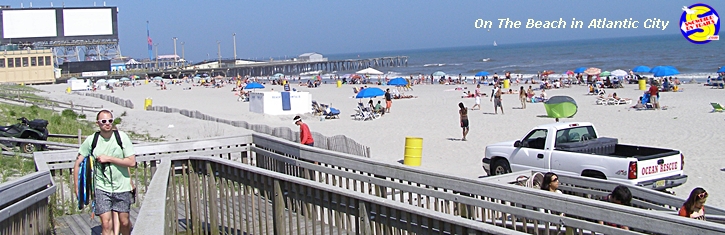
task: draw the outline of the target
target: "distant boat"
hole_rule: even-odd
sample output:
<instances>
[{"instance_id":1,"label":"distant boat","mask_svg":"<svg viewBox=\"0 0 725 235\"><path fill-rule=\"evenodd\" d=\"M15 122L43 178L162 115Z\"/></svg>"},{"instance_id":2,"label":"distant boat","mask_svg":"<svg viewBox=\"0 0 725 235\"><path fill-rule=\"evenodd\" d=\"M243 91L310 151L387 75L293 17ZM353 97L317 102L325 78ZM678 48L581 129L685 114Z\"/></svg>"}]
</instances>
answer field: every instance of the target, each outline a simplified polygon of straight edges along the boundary
<instances>
[{"instance_id":1,"label":"distant boat","mask_svg":"<svg viewBox=\"0 0 725 235\"><path fill-rule=\"evenodd\" d=\"M497 45L496 41L494 41L493 44L494 47L498 46Z\"/></svg>"},{"instance_id":2,"label":"distant boat","mask_svg":"<svg viewBox=\"0 0 725 235\"><path fill-rule=\"evenodd\" d=\"M483 62L487 62L491 60L490 58L486 58L482 59Z\"/></svg>"}]
</instances>

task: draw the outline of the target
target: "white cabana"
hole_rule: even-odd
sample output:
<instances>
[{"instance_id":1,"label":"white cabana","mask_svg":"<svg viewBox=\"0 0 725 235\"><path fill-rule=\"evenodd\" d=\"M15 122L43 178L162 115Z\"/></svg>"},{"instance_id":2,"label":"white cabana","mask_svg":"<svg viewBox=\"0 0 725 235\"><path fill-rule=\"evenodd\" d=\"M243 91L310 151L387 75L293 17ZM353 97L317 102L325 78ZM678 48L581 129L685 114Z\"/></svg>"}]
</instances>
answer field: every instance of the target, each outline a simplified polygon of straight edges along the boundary
<instances>
[{"instance_id":1,"label":"white cabana","mask_svg":"<svg viewBox=\"0 0 725 235\"><path fill-rule=\"evenodd\" d=\"M382 72L372 68L368 68L356 72L356 74L360 74L377 75L382 75L385 73L382 73Z\"/></svg>"}]
</instances>

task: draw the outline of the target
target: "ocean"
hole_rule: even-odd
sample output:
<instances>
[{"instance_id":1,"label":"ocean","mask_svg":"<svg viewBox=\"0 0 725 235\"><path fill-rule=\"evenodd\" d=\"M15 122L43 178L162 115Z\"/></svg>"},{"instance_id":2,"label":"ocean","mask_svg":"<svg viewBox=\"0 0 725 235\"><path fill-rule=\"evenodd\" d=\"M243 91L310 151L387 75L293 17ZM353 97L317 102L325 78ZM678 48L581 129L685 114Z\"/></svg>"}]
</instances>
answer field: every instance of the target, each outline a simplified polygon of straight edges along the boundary
<instances>
[{"instance_id":1,"label":"ocean","mask_svg":"<svg viewBox=\"0 0 725 235\"><path fill-rule=\"evenodd\" d=\"M375 68L385 73L388 78L422 74L429 75L437 71L441 71L454 78L460 75L471 78L479 71L486 71L493 75L494 71L500 75L507 71L513 74L523 74L526 80L540 71L552 70L559 74L581 67L596 67L606 71L621 69L627 71L639 65L649 66L670 65L676 67L681 74L674 76L686 81L694 78L702 82L709 76L715 76L718 68L725 65L725 45L720 41L713 41L704 45L690 43L680 35L614 38L587 40L509 44L504 40L497 40L497 46L493 46L493 40L480 46L379 52L367 52L326 55L331 60L337 60L361 58L372 58L388 56L409 56L408 67L387 67ZM337 74L353 73L356 71L337 71Z\"/></svg>"}]
</instances>

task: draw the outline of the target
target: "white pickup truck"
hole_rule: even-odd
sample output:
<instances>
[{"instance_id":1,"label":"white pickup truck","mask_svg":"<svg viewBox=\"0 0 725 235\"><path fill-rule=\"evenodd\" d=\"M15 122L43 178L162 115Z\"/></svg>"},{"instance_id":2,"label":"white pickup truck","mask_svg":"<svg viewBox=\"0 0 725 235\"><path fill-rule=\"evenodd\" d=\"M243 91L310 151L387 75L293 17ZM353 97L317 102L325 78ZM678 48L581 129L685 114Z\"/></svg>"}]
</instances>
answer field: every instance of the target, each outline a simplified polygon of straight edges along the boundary
<instances>
[{"instance_id":1,"label":"white pickup truck","mask_svg":"<svg viewBox=\"0 0 725 235\"><path fill-rule=\"evenodd\" d=\"M683 174L684 156L679 150L620 144L613 138L599 137L593 125L585 122L573 122L571 123L554 123L537 126L520 140L498 143L486 146L483 167L488 175L496 175L525 170L531 170L543 172L553 172L560 175L572 175L599 178L659 190L663 190L684 184L687 180L687 175Z\"/></svg>"}]
</instances>

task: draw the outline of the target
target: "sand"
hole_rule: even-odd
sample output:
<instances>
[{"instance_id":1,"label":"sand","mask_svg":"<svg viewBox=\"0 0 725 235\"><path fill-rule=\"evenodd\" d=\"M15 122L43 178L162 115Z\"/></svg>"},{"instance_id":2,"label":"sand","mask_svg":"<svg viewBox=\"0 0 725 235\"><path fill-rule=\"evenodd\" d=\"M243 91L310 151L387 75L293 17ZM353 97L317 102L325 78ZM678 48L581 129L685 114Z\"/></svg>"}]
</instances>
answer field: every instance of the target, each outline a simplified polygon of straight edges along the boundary
<instances>
[{"instance_id":1,"label":"sand","mask_svg":"<svg viewBox=\"0 0 725 235\"><path fill-rule=\"evenodd\" d=\"M331 84L324 84L317 88L291 86L299 90L311 92L313 100L339 108L342 113L338 120L323 120L309 114L302 116L312 131L328 136L345 135L371 148L372 159L397 165L403 160L405 136L420 137L424 139L421 169L468 178L478 178L486 175L481 166L485 145L522 138L535 125L555 122L551 118L539 117L546 114L542 103L529 103L526 109L521 109L517 94L503 95L504 114L493 115L493 106L488 97L482 97L482 110L469 111L470 131L466 141L459 141L461 134L458 117L458 103L463 102L469 109L474 103L474 99L461 97L464 91L453 91L458 85L418 85L406 93L419 97L414 99L394 100L391 112L378 119L370 121L357 121L350 118L360 100L353 98L353 85L344 85L341 89ZM592 122L601 136L616 137L622 143L678 149L685 154L685 173L690 176L687 183L672 190L681 198L685 198L694 187L704 187L712 195L707 204L725 207L725 188L716 183L725 176L725 161L717 160L725 139L721 129L725 113L712 113L710 102L725 103L725 90L713 89L697 84L685 84L682 92L661 92L661 105L668 106L668 110L640 111L628 109L629 105L608 106L595 104L596 96L587 95L587 86L548 90L547 96L568 95L577 101L580 109L574 118L561 120ZM297 129L292 120L293 116L275 116L250 113L248 103L236 101L231 85L221 88L208 88L194 87L190 90L183 90L188 84L168 86L169 90L160 90L153 84L117 89L112 95L131 100L137 108L127 109L96 98L65 94L66 84L35 86L49 92L40 94L58 100L67 101L72 100L79 104L102 105L112 110L116 116L125 111L121 128L158 137L163 135L167 140L196 139L207 137L251 133L246 129L188 118L181 115L142 110L144 98L153 98L153 104L200 111L206 114L231 120L243 120L253 124L264 124L276 127L284 126ZM607 89L608 93L616 92L620 97L636 99L644 93L633 84L620 89ZM269 86L263 90L283 90L280 86ZM491 93L491 87L484 86L481 91ZM473 91L475 85L460 85ZM511 85L515 91L521 85ZM110 91L96 91L110 95Z\"/></svg>"}]
</instances>

